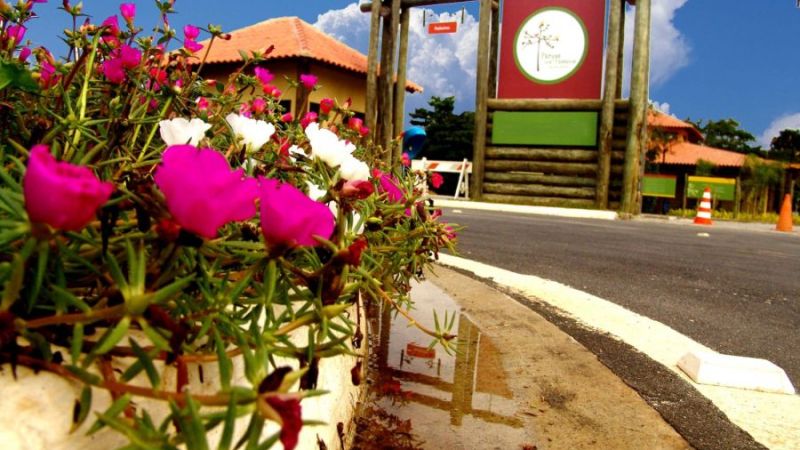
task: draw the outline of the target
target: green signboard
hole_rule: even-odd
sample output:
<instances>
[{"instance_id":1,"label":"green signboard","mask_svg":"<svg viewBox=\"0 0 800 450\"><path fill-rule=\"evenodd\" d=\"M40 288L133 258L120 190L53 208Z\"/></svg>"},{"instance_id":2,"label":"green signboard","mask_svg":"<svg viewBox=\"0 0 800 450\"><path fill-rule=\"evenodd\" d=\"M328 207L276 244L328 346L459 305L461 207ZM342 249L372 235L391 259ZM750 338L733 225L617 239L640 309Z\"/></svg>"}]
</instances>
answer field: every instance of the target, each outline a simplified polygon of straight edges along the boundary
<instances>
[{"instance_id":1,"label":"green signboard","mask_svg":"<svg viewBox=\"0 0 800 450\"><path fill-rule=\"evenodd\" d=\"M597 135L598 113L590 111L572 112L559 111L555 112L536 111L532 112L506 111L498 111L493 114L492 137L492 144L519 145L583 146L593 147L597 145Z\"/></svg>"},{"instance_id":2,"label":"green signboard","mask_svg":"<svg viewBox=\"0 0 800 450\"><path fill-rule=\"evenodd\" d=\"M667 175L645 174L643 179L642 188L642 195L645 196L669 198L676 198L676 176L672 175Z\"/></svg>"},{"instance_id":3,"label":"green signboard","mask_svg":"<svg viewBox=\"0 0 800 450\"><path fill-rule=\"evenodd\" d=\"M687 182L687 198L701 198L706 187L711 188L712 199L716 200L729 201L735 200L736 192L736 179L732 178L706 177L698 176L689 176Z\"/></svg>"}]
</instances>

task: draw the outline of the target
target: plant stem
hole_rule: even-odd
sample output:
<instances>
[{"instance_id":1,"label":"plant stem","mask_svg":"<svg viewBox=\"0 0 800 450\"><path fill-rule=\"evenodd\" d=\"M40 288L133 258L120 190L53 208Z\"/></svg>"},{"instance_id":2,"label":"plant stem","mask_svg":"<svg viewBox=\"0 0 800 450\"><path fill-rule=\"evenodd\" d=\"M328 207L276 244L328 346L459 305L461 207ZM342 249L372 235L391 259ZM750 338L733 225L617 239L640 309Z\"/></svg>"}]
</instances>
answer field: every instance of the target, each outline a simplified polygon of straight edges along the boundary
<instances>
[{"instance_id":1,"label":"plant stem","mask_svg":"<svg viewBox=\"0 0 800 450\"><path fill-rule=\"evenodd\" d=\"M61 325L81 323L85 324L107 319L121 317L126 313L125 304L118 305L93 311L86 313L78 313L49 316L35 319L25 322L24 326L29 329L34 329L52 325Z\"/></svg>"}]
</instances>

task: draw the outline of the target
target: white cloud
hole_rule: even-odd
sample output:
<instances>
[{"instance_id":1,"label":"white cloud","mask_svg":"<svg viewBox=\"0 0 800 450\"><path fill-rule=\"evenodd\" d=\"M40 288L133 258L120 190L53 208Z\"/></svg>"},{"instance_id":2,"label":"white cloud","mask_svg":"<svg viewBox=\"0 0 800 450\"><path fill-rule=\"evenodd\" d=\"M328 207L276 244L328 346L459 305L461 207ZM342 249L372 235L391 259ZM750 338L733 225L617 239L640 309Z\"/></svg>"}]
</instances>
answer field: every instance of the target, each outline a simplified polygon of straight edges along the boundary
<instances>
[{"instance_id":1,"label":"white cloud","mask_svg":"<svg viewBox=\"0 0 800 450\"><path fill-rule=\"evenodd\" d=\"M782 130L789 129L795 129L800 130L800 113L795 113L791 114L787 114L779 117L770 124L758 139L758 143L765 149L769 148L770 145L773 138L778 136Z\"/></svg>"},{"instance_id":2,"label":"white cloud","mask_svg":"<svg viewBox=\"0 0 800 450\"><path fill-rule=\"evenodd\" d=\"M651 2L651 31L650 42L651 46L650 79L650 84L656 86L665 82L682 68L688 65L691 49L687 40L675 26L674 21L675 13L689 0L660 0ZM634 26L635 22L635 8L627 7L625 16L624 79L626 92L630 82Z\"/></svg>"},{"instance_id":3,"label":"white cloud","mask_svg":"<svg viewBox=\"0 0 800 450\"><path fill-rule=\"evenodd\" d=\"M474 109L475 97L476 56L478 36L478 23L474 16L466 14L462 25L460 12L451 14L446 12L438 14L429 9L412 7L409 32L409 52L406 77L424 87L424 93L406 96L406 113L410 112L417 108L426 107L429 99L433 95L441 97L456 96L456 112ZM368 45L370 22L370 15L361 12L356 2L342 9L332 10L318 16L315 26L352 47L366 53ZM427 14L426 23L435 22L458 21L458 32L451 34L428 35L427 26L423 26L423 14Z\"/></svg>"},{"instance_id":4,"label":"white cloud","mask_svg":"<svg viewBox=\"0 0 800 450\"><path fill-rule=\"evenodd\" d=\"M653 107L657 110L665 114L671 115L670 110L670 104L666 102L660 102L653 100L649 101Z\"/></svg>"}]
</instances>

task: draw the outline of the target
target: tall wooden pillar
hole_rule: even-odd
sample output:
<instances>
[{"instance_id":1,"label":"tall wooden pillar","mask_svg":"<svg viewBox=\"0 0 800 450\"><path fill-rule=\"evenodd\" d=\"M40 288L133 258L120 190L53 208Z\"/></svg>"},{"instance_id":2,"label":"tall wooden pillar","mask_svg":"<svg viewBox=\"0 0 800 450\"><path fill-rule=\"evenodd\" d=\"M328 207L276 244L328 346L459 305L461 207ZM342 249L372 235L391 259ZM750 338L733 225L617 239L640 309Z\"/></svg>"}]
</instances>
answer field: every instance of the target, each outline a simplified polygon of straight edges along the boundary
<instances>
[{"instance_id":1,"label":"tall wooden pillar","mask_svg":"<svg viewBox=\"0 0 800 450\"><path fill-rule=\"evenodd\" d=\"M381 101L379 122L381 129L379 139L384 151L386 164L392 164L392 141L394 137L394 121L392 116L394 111L393 103L394 89L394 77L395 73L394 66L396 50L396 40L399 23L400 8L401 0L392 0L390 15L383 20L383 40L381 65L382 91L380 97Z\"/></svg>"},{"instance_id":2,"label":"tall wooden pillar","mask_svg":"<svg viewBox=\"0 0 800 450\"><path fill-rule=\"evenodd\" d=\"M650 0L637 0L636 4L635 27L633 50L633 62L631 75L630 100L630 108L628 126L628 138L625 154L625 162L623 174L623 192L621 206L622 212L628 214L638 214L638 200L640 163L646 142L646 115L648 100L648 88L650 25Z\"/></svg>"},{"instance_id":3,"label":"tall wooden pillar","mask_svg":"<svg viewBox=\"0 0 800 450\"><path fill-rule=\"evenodd\" d=\"M487 134L487 126L488 114L487 105L489 86L489 50L492 15L492 0L480 0L478 49L477 54L476 95L475 123L473 145L473 175L472 198L477 200L481 198L483 193L484 163Z\"/></svg>"},{"instance_id":4,"label":"tall wooden pillar","mask_svg":"<svg viewBox=\"0 0 800 450\"><path fill-rule=\"evenodd\" d=\"M374 137L377 130L377 118L378 68L378 48L380 24L381 20L380 15L380 5L374 5L371 11L370 34L370 39L368 55L368 62L365 111L365 123Z\"/></svg>"},{"instance_id":5,"label":"tall wooden pillar","mask_svg":"<svg viewBox=\"0 0 800 450\"><path fill-rule=\"evenodd\" d=\"M405 115L405 89L407 74L408 42L408 38L410 22L411 9L404 6L401 10L399 44L399 52L397 68L397 78L395 86L394 113L393 112L394 124L394 133L399 134L403 128ZM393 153L393 165L397 165L401 159L402 153L402 146Z\"/></svg>"},{"instance_id":6,"label":"tall wooden pillar","mask_svg":"<svg viewBox=\"0 0 800 450\"><path fill-rule=\"evenodd\" d=\"M489 69L488 92L488 98L497 98L498 66L499 42L499 3L492 2L492 9L491 34L491 40L489 46Z\"/></svg>"},{"instance_id":7,"label":"tall wooden pillar","mask_svg":"<svg viewBox=\"0 0 800 450\"><path fill-rule=\"evenodd\" d=\"M596 191L596 204L598 208L606 209L608 205L614 117L614 103L617 93L617 82L621 76L617 62L620 56L620 43L623 33L621 26L621 21L624 0L611 0L608 28L609 32L606 53L604 90L602 104Z\"/></svg>"},{"instance_id":8,"label":"tall wooden pillar","mask_svg":"<svg viewBox=\"0 0 800 450\"><path fill-rule=\"evenodd\" d=\"M625 4L625 0L621 0L621 11L619 27L621 35L618 44L618 48L617 59L615 63L617 67L616 98L621 100L622 96L622 93L624 77L624 44L625 42L624 35L626 15L625 12L626 8Z\"/></svg>"}]
</instances>

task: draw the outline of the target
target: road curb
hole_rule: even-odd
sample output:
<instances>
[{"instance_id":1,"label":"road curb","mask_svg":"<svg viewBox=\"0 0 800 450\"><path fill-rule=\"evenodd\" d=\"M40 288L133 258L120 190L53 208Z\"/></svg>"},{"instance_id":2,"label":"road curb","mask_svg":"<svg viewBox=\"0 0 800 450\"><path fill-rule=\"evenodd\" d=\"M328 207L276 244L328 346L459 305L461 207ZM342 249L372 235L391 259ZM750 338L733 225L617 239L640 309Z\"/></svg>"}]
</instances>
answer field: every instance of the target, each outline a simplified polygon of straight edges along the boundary
<instances>
[{"instance_id":1,"label":"road curb","mask_svg":"<svg viewBox=\"0 0 800 450\"><path fill-rule=\"evenodd\" d=\"M677 367L677 362L688 350L711 350L665 325L627 310L606 300L556 282L529 275L520 274L474 261L440 253L440 264L469 272L478 277L491 280L503 287L527 297L534 297L563 312L585 325L613 336L650 357L686 381L723 411L733 423L752 435L754 439L772 449L795 449L800 443L800 396L768 393L697 384L692 381Z\"/></svg>"},{"instance_id":2,"label":"road curb","mask_svg":"<svg viewBox=\"0 0 800 450\"><path fill-rule=\"evenodd\" d=\"M456 200L440 197L433 197L434 205L440 207L454 208L513 213L542 215L575 218L583 218L603 220L618 220L618 214L612 211L541 206L492 203L464 200Z\"/></svg>"}]
</instances>

